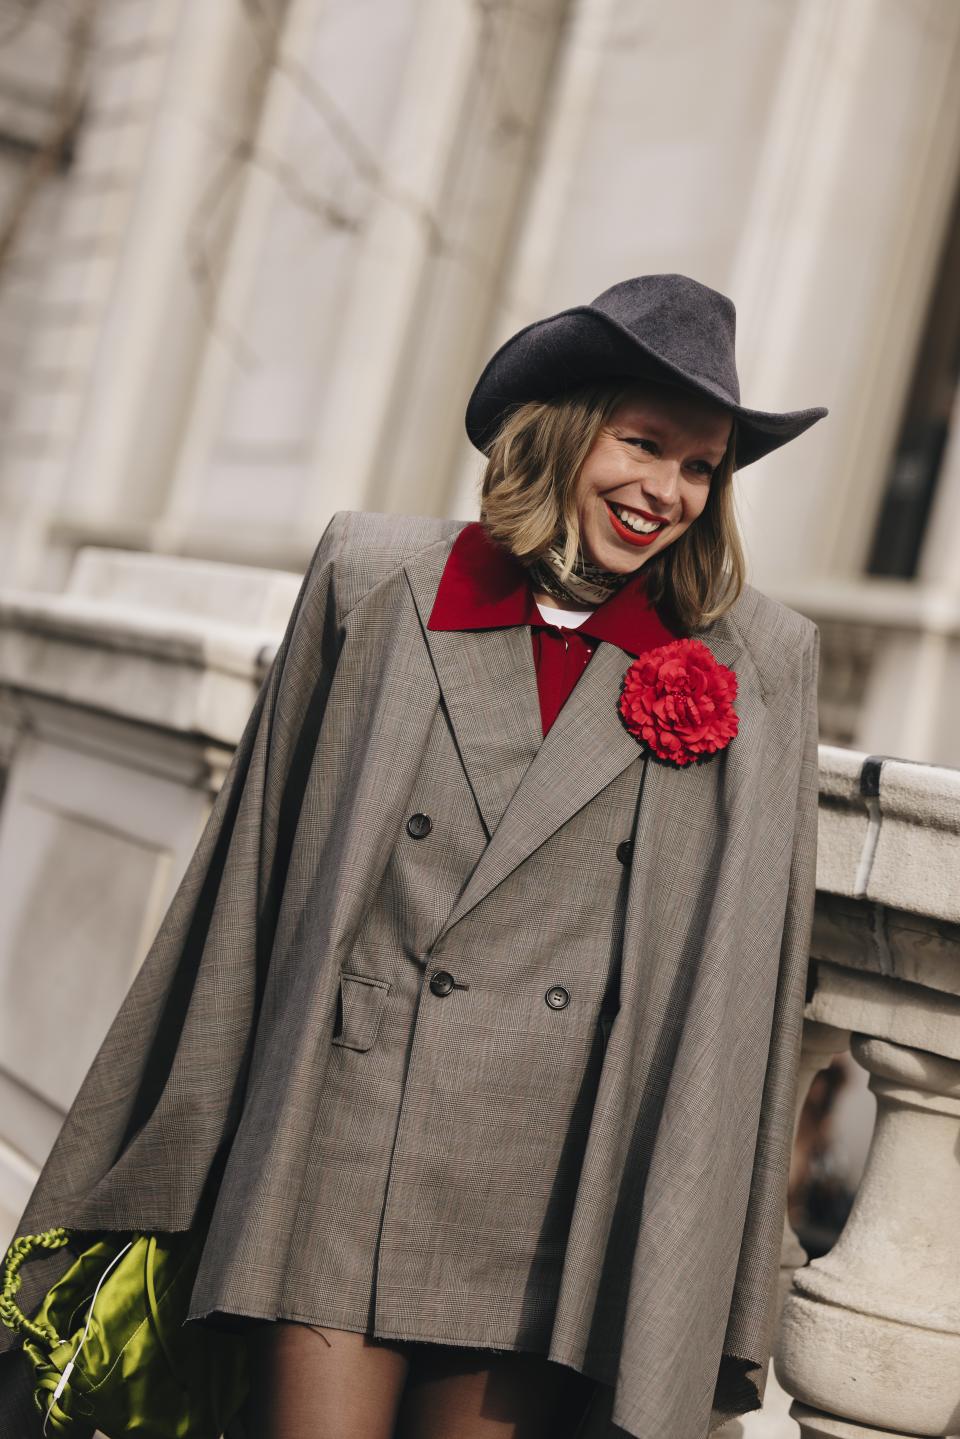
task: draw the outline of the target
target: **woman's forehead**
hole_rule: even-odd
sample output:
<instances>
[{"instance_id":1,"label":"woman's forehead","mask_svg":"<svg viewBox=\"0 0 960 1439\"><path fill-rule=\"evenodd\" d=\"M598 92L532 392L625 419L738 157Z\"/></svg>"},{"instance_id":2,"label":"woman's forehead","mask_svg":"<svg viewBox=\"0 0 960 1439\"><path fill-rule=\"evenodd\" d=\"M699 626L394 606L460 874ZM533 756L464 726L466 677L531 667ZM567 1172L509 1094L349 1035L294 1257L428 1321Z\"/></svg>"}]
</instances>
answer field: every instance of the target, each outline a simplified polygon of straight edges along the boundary
<instances>
[{"instance_id":1,"label":"woman's forehead","mask_svg":"<svg viewBox=\"0 0 960 1439\"><path fill-rule=\"evenodd\" d=\"M725 444L730 432L732 417L730 411L691 392L677 388L643 383L624 397L616 407L611 417L621 421L640 420L658 424L664 429L677 434L683 433L699 440Z\"/></svg>"}]
</instances>

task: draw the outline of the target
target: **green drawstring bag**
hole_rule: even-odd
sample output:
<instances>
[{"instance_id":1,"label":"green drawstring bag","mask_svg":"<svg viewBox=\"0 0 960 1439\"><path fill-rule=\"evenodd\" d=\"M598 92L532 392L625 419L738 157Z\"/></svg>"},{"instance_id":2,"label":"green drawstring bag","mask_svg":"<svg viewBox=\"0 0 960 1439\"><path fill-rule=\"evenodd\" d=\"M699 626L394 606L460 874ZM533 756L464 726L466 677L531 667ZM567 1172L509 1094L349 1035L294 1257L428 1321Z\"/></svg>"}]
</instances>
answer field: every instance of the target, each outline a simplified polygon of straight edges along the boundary
<instances>
[{"instance_id":1,"label":"green drawstring bag","mask_svg":"<svg viewBox=\"0 0 960 1439\"><path fill-rule=\"evenodd\" d=\"M21 1312L13 1299L21 1284L19 1269L29 1254L59 1248L71 1241L69 1231L59 1228L15 1238L7 1251L0 1302L0 1318L7 1327L23 1333L23 1351L35 1374L34 1400L44 1418L42 1434L64 1439L89 1439L97 1429L108 1439L134 1435L139 1439L218 1439L242 1405L248 1390L247 1346L244 1334L218 1332L196 1325L182 1329L202 1249L202 1236L191 1232L159 1235L106 1233L86 1249L46 1294L32 1321Z\"/></svg>"}]
</instances>

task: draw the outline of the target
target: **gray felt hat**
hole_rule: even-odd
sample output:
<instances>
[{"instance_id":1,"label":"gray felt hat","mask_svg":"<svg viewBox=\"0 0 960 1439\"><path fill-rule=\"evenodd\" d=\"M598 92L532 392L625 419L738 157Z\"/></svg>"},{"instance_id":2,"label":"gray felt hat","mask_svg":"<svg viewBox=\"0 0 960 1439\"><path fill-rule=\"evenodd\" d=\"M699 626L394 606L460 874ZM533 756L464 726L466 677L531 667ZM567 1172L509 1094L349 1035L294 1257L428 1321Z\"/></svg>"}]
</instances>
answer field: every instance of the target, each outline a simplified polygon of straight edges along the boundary
<instances>
[{"instance_id":1,"label":"gray felt hat","mask_svg":"<svg viewBox=\"0 0 960 1439\"><path fill-rule=\"evenodd\" d=\"M793 439L829 413L823 406L785 412L770 412L742 407L735 358L736 307L728 297L689 277L670 273L635 277L611 286L587 305L573 307L526 326L506 341L488 361L471 395L466 412L466 432L479 450L487 451L508 412L524 401L544 398L586 383L607 378L654 378L681 385L723 404L737 417L736 468L741 468Z\"/></svg>"}]
</instances>

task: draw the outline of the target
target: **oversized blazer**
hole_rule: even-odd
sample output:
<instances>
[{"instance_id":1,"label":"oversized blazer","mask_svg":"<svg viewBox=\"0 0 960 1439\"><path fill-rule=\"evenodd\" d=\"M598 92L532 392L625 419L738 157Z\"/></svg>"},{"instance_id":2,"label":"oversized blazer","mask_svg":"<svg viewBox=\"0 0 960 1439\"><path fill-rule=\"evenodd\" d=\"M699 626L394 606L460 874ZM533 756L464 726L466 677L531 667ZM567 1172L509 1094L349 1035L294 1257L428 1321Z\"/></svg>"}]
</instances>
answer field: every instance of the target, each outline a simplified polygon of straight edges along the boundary
<instances>
[{"instance_id":1,"label":"oversized blazer","mask_svg":"<svg viewBox=\"0 0 960 1439\"><path fill-rule=\"evenodd\" d=\"M697 634L738 677L738 736L710 761L680 769L649 759L617 715L620 681L632 655L601 641L548 734L543 737L528 627L431 632L426 625L459 522L341 511L324 532L207 824L157 935L81 1087L20 1221L18 1233L51 1227L180 1231L203 1219L210 1226L188 1318L201 1322L216 1310L276 1318L292 1278L309 1287L311 1248L299 1242L311 1194L304 1180L342 966L407 816L407 798L439 706L450 723L449 764L461 766L488 839L437 935L432 952L456 956L484 932L493 946L506 925L517 952L541 939L544 853L558 882L595 864L575 820L592 806L598 815L628 771L637 797L623 931L619 1005L606 1045L565 1253L550 1354L600 1380L585 1438L694 1439L761 1402L773 1333L814 890L817 807L817 628L805 618L747 586L731 610ZM22 1395L16 1354L0 1353L0 1428L5 1434ZM28 1305L65 1267L63 1251L38 1263L23 1290ZM525 1182L505 1158L491 1202ZM457 1030L458 1075L469 1072L471 1029ZM430 1113L407 1115L414 1139L430 1142ZM427 1224L411 1230L426 1259L436 1238ZM611 936L600 933L580 941L605 956ZM0 1328L0 1351L15 1342Z\"/></svg>"}]
</instances>

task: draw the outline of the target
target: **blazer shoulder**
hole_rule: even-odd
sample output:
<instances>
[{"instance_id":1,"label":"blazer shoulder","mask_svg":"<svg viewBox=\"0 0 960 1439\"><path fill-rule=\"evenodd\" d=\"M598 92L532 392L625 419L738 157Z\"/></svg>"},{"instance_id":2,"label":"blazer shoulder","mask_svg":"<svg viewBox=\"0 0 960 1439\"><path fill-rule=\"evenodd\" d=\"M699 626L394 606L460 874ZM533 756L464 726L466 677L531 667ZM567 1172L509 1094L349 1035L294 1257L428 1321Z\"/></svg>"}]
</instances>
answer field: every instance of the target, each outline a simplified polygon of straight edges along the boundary
<instances>
[{"instance_id":1,"label":"blazer shoulder","mask_svg":"<svg viewBox=\"0 0 960 1439\"><path fill-rule=\"evenodd\" d=\"M819 648L819 631L817 625L808 617L766 594L749 584L745 584L738 599L724 617L744 648L748 651L760 677L763 688L769 694L779 686L787 670L805 665L809 656L816 656Z\"/></svg>"},{"instance_id":2,"label":"blazer shoulder","mask_svg":"<svg viewBox=\"0 0 960 1439\"><path fill-rule=\"evenodd\" d=\"M379 583L415 555L437 543L452 540L469 521L376 512L341 510L333 514L315 551L314 565L325 562L335 564L338 608L342 619Z\"/></svg>"}]
</instances>

